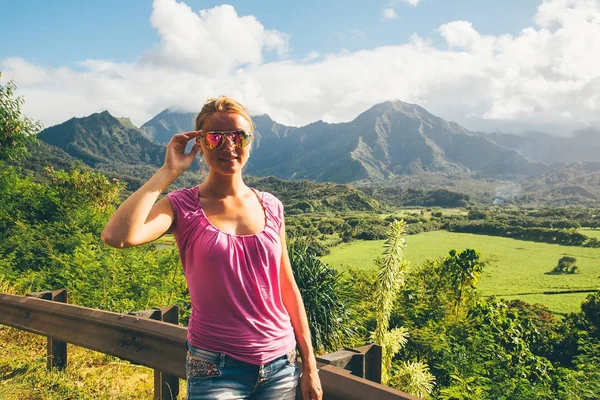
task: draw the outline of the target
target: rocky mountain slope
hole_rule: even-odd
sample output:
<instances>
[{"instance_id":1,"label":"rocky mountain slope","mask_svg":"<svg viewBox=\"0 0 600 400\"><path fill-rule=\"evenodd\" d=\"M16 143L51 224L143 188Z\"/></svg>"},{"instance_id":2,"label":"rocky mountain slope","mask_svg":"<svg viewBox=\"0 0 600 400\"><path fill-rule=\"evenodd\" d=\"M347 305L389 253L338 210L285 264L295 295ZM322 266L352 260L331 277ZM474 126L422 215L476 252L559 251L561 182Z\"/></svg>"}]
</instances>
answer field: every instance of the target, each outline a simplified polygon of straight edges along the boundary
<instances>
[{"instance_id":1,"label":"rocky mountain slope","mask_svg":"<svg viewBox=\"0 0 600 400\"><path fill-rule=\"evenodd\" d=\"M256 130L253 153L248 166L248 173L260 176L275 176L285 179L307 179L319 181L348 182L363 180L381 181L393 176L418 172L462 173L474 171L486 176L529 175L542 172L545 168L542 164L530 161L518 152L500 145L485 135L468 131L455 123L449 122L433 115L418 105L397 101L378 104L361 114L351 122L334 124L318 121L302 127L291 127L279 124L266 115L254 117ZM154 132L153 137L160 143L166 143L173 133L193 129L193 113L179 113L166 110L141 127L148 132Z\"/></svg>"},{"instance_id":2,"label":"rocky mountain slope","mask_svg":"<svg viewBox=\"0 0 600 400\"><path fill-rule=\"evenodd\" d=\"M255 176L272 176L281 179L306 179L314 181L344 183L354 182L362 184L409 188L446 188L459 193L469 193L477 202L497 198L498 187L512 187L510 199L526 196L535 201L548 201L552 203L582 201L586 203L600 201L599 164L593 162L546 165L547 158L539 156L527 158L527 142L532 149L541 139L515 137L511 135L471 132L454 123L435 116L417 105L397 101L378 104L358 116L350 122L333 124L320 121L301 127L284 126L266 115L254 116L255 132L252 154L248 163L247 174ZM194 113L184 113L165 110L138 129L126 118L116 118L106 111L83 118L75 118L42 131L38 137L45 143L43 153L52 154L55 161L72 157L103 171L112 177L121 177L132 183L131 188L138 186L162 164L166 143L174 133L193 129ZM566 160L571 149L590 147L589 153L593 156L596 136L587 132L584 143L555 142L547 147L559 152L557 143L561 144ZM197 163L177 181L183 186L197 184L199 164Z\"/></svg>"}]
</instances>

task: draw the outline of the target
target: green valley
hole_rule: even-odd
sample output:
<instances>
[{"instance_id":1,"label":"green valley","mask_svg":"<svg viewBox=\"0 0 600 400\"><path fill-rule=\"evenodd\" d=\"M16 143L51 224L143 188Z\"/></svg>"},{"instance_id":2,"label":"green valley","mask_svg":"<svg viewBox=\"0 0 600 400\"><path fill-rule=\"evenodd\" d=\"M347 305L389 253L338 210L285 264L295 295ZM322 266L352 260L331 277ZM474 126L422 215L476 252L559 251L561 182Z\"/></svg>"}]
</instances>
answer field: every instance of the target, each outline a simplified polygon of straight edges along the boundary
<instances>
[{"instance_id":1,"label":"green valley","mask_svg":"<svg viewBox=\"0 0 600 400\"><path fill-rule=\"evenodd\" d=\"M532 242L499 237L438 231L408 236L405 254L412 267L418 268L426 259L445 257L451 249L459 249L474 248L480 251L484 259L489 259L489 264L485 266L478 286L483 296L495 296L499 298L513 299L517 298L530 303L539 303L546 306L555 313L576 312L587 293L559 294L542 294L547 291L595 290L600 287L600 250L593 248L585 248ZM360 268L375 268L374 255L380 254L383 248L383 240L346 242L332 248L330 254L322 257L323 261L342 270L348 266ZM571 275L548 275L562 255L571 255L577 258L580 273Z\"/></svg>"}]
</instances>

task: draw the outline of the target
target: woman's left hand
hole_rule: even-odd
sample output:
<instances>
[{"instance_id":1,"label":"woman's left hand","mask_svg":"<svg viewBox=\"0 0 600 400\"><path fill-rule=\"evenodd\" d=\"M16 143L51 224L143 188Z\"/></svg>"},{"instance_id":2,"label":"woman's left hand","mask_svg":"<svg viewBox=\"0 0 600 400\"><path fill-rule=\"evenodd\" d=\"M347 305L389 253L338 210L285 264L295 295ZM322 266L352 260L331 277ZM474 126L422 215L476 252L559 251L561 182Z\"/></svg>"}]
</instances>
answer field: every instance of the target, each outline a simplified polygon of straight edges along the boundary
<instances>
[{"instance_id":1,"label":"woman's left hand","mask_svg":"<svg viewBox=\"0 0 600 400\"><path fill-rule=\"evenodd\" d=\"M303 400L322 400L323 396L323 393L317 368L309 371L305 371L302 375L300 383Z\"/></svg>"}]
</instances>

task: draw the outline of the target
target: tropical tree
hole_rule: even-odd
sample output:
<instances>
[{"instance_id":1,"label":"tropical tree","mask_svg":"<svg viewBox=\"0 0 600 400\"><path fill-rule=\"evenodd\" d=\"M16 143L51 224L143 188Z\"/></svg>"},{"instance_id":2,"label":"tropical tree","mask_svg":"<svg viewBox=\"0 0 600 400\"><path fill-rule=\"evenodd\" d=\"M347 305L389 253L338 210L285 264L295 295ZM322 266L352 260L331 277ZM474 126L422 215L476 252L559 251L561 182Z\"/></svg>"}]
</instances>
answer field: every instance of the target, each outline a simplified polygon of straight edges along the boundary
<instances>
[{"instance_id":1,"label":"tropical tree","mask_svg":"<svg viewBox=\"0 0 600 400\"><path fill-rule=\"evenodd\" d=\"M342 347L347 338L355 336L355 329L346 303L349 298L349 289L346 283L342 278L342 274L323 262L314 253L308 252L307 248L299 244L290 246L289 253L294 276L302 297L306 311L314 347L317 353L324 353L330 351L335 351Z\"/></svg>"},{"instance_id":2,"label":"tropical tree","mask_svg":"<svg viewBox=\"0 0 600 400\"><path fill-rule=\"evenodd\" d=\"M449 252L449 256L443 262L441 273L445 278L449 280L455 292L455 308L457 316L459 308L462 303L465 290L467 288L475 289L481 273L483 265L480 259L480 254L477 250L471 249L467 249L459 253L454 249Z\"/></svg>"},{"instance_id":3,"label":"tropical tree","mask_svg":"<svg viewBox=\"0 0 600 400\"><path fill-rule=\"evenodd\" d=\"M383 254L375 260L379 270L375 296L376 320L376 328L372 335L374 341L382 346L382 383L387 384L390 376L393 357L407 341L408 333L406 329L402 327L389 331L389 324L394 302L400 288L404 285L406 273L408 269L408 263L404 258L404 250L406 246L405 233L405 225L403 220L394 220L389 225L384 244Z\"/></svg>"},{"instance_id":4,"label":"tropical tree","mask_svg":"<svg viewBox=\"0 0 600 400\"><path fill-rule=\"evenodd\" d=\"M21 156L27 152L27 146L35 142L35 135L41 128L41 124L22 115L21 110L24 99L15 95L16 85L11 80L4 85L0 84L0 162L7 160L13 160ZM0 71L0 80L2 75Z\"/></svg>"},{"instance_id":5,"label":"tropical tree","mask_svg":"<svg viewBox=\"0 0 600 400\"><path fill-rule=\"evenodd\" d=\"M406 241L404 237L406 234L404 220L399 221L395 220L389 224L389 227L384 244L384 253L374 261L379 269L376 293L377 326L373 334L374 340L379 343L384 342L384 336L389 332L389 320L392 312L394 301L400 288L404 285L406 274L409 264L404 258L404 250L406 247Z\"/></svg>"},{"instance_id":6,"label":"tropical tree","mask_svg":"<svg viewBox=\"0 0 600 400\"><path fill-rule=\"evenodd\" d=\"M577 261L575 257L569 256L564 256L559 259L557 266L556 265L552 271L552 273L561 274L561 273L568 274L572 274L577 273L579 269L576 265Z\"/></svg>"},{"instance_id":7,"label":"tropical tree","mask_svg":"<svg viewBox=\"0 0 600 400\"><path fill-rule=\"evenodd\" d=\"M404 327L398 327L390 330L390 319L392 315L394 304L399 292L405 284L409 266L408 262L404 258L404 250L406 246L406 234L404 220L394 220L389 225L384 244L384 250L382 256L378 257L375 261L379 269L375 292L376 328L372 335L374 341L382 346L382 383L390 385L404 391L424 398L433 391L435 379L426 365L419 362L409 362L393 365L393 358L408 341L408 330Z\"/></svg>"}]
</instances>

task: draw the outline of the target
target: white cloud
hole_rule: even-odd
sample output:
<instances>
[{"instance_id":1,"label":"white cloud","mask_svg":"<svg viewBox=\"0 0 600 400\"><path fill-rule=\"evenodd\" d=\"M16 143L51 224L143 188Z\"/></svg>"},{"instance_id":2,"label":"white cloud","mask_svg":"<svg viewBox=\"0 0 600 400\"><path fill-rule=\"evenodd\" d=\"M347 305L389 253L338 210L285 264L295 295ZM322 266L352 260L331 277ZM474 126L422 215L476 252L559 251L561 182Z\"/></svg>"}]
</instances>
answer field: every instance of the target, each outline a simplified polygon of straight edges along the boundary
<instances>
[{"instance_id":1,"label":"white cloud","mask_svg":"<svg viewBox=\"0 0 600 400\"><path fill-rule=\"evenodd\" d=\"M284 33L267 29L253 16L239 16L231 6L221 6L195 13L185 5L171 0L155 0L152 21L161 38L155 49L147 50L136 63L118 63L102 60L84 60L77 70L65 67L49 68L18 58L0 60L2 79L14 79L26 101L24 109L29 116L40 119L48 126L75 116L82 116L107 109L116 116L128 116L139 126L166 107L197 110L206 98L220 94L232 95L247 105L251 113L266 113L279 122L292 125L302 125L321 119L331 122L348 121L376 103L396 99L419 104L441 117L458 122L470 129L537 129L564 132L590 125L600 126L600 33L600 3L593 0L545 0L538 8L535 18L536 24L515 35L482 35L469 21L452 21L439 27L438 32L448 45L445 49L436 48L429 39L413 35L409 43L354 52L344 51L334 54L309 53L304 59L297 61L286 59L289 37ZM280 59L270 62L265 62L266 52L276 52Z\"/></svg>"},{"instance_id":2,"label":"white cloud","mask_svg":"<svg viewBox=\"0 0 600 400\"><path fill-rule=\"evenodd\" d=\"M344 32L334 32L334 35L340 39L341 40L351 39L352 40L356 40L364 38L364 32L356 28L351 28L353 29L348 29Z\"/></svg>"},{"instance_id":3,"label":"white cloud","mask_svg":"<svg viewBox=\"0 0 600 400\"><path fill-rule=\"evenodd\" d=\"M302 61L304 62L308 62L313 61L317 59L321 56L319 52L315 51L310 51Z\"/></svg>"},{"instance_id":4,"label":"white cloud","mask_svg":"<svg viewBox=\"0 0 600 400\"><path fill-rule=\"evenodd\" d=\"M419 4L420 0L400 0L403 2L413 6L417 6Z\"/></svg>"},{"instance_id":5,"label":"white cloud","mask_svg":"<svg viewBox=\"0 0 600 400\"><path fill-rule=\"evenodd\" d=\"M170 0L154 0L151 23L158 30L161 40L158 49L147 53L144 58L145 62L158 65L171 65L176 64L182 69L200 73L211 73L218 70L226 72L232 68L243 64L258 65L262 63L264 50L275 50L281 56L286 56L288 38L286 34L273 30L267 30L254 16L239 16L231 5L222 5L196 14L185 4Z\"/></svg>"},{"instance_id":6,"label":"white cloud","mask_svg":"<svg viewBox=\"0 0 600 400\"><path fill-rule=\"evenodd\" d=\"M387 8L382 11L382 19L386 20L390 20L398 18L398 16L394 8L388 7L390 8Z\"/></svg>"}]
</instances>

